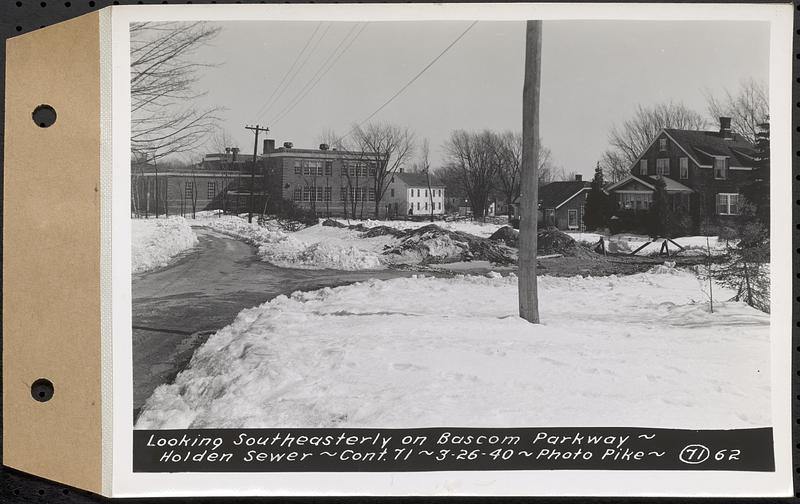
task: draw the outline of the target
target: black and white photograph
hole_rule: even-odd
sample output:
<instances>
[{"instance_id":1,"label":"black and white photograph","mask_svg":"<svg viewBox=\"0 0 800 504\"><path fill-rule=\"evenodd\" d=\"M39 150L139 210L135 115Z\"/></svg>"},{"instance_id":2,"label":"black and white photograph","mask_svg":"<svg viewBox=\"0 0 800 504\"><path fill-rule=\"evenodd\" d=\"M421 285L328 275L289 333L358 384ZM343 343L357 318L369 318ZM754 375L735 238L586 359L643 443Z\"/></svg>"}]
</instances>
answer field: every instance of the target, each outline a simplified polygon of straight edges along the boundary
<instances>
[{"instance_id":1,"label":"black and white photograph","mask_svg":"<svg viewBox=\"0 0 800 504\"><path fill-rule=\"evenodd\" d=\"M209 21L151 21L130 23L130 213L132 224L132 301L133 415L135 429L359 428L609 426L687 429L772 428L770 149L770 23L765 21L647 20Z\"/></svg>"}]
</instances>

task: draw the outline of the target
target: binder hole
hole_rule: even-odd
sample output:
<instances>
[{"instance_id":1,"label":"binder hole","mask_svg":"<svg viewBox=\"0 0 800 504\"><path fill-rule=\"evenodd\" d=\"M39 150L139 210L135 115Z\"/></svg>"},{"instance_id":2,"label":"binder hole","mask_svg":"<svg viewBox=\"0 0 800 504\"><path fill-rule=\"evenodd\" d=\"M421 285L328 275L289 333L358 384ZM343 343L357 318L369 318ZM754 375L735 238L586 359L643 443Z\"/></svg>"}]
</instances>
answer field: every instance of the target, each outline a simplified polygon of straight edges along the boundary
<instances>
[{"instance_id":1,"label":"binder hole","mask_svg":"<svg viewBox=\"0 0 800 504\"><path fill-rule=\"evenodd\" d=\"M47 128L56 122L57 115L55 109L49 105L43 104L35 108L32 114L33 121L40 127Z\"/></svg>"},{"instance_id":2,"label":"binder hole","mask_svg":"<svg viewBox=\"0 0 800 504\"><path fill-rule=\"evenodd\" d=\"M31 395L36 401L43 402L49 401L54 396L54 388L52 382L43 378L35 380L31 387Z\"/></svg>"}]
</instances>

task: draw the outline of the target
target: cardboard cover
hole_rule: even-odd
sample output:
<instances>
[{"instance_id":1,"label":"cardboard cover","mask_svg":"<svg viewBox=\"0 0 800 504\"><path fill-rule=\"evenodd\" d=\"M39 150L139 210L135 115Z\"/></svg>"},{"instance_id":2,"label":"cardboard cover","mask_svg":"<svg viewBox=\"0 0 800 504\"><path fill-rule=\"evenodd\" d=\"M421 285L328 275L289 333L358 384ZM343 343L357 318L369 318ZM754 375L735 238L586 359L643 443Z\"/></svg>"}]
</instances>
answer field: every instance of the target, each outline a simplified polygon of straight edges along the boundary
<instances>
[{"instance_id":1,"label":"cardboard cover","mask_svg":"<svg viewBox=\"0 0 800 504\"><path fill-rule=\"evenodd\" d=\"M100 17L97 12L11 39L7 43L5 138L3 303L4 307L3 332L4 464L12 468L99 493L102 482L100 280L101 231L100 226ZM32 121L32 111L41 103L54 107L58 118L52 126L43 129ZM54 396L48 402L37 402L31 396L31 383L44 377L54 384Z\"/></svg>"}]
</instances>

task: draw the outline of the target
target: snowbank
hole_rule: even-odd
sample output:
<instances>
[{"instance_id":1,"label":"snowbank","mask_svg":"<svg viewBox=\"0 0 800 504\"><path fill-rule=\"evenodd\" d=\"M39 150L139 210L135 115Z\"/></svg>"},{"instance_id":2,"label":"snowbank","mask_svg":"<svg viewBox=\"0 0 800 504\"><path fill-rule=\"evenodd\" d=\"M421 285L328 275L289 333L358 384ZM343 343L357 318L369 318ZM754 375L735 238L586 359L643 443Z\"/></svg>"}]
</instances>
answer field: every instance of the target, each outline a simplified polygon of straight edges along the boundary
<instances>
[{"instance_id":1,"label":"snowbank","mask_svg":"<svg viewBox=\"0 0 800 504\"><path fill-rule=\"evenodd\" d=\"M242 312L232 324L220 330L196 351L188 368L172 384L159 386L144 406L136 428L178 428L324 427L523 426L639 426L699 428L731 428L770 425L769 317L739 302L718 303L710 314L700 281L691 273L663 266L652 272L622 277L542 277L539 281L541 325L531 325L517 317L517 279L514 275L461 276L449 279L422 277L369 282L282 297ZM724 299L725 289L716 287L715 298Z\"/></svg>"},{"instance_id":2,"label":"snowbank","mask_svg":"<svg viewBox=\"0 0 800 504\"><path fill-rule=\"evenodd\" d=\"M163 219L132 219L132 272L139 273L159 267L166 266L173 257L197 244L198 240L187 221L181 217L172 217Z\"/></svg>"},{"instance_id":3,"label":"snowbank","mask_svg":"<svg viewBox=\"0 0 800 504\"><path fill-rule=\"evenodd\" d=\"M284 232L276 223L268 221L265 226L249 223L240 217L226 216L202 216L192 222L196 225L205 226L227 235L240 239L257 247L259 257L263 260L281 267L311 269L365 270L386 268L386 264L380 256L383 249L393 238L389 237L378 237L370 239L361 239L358 231L321 226L312 226L296 232Z\"/></svg>"}]
</instances>

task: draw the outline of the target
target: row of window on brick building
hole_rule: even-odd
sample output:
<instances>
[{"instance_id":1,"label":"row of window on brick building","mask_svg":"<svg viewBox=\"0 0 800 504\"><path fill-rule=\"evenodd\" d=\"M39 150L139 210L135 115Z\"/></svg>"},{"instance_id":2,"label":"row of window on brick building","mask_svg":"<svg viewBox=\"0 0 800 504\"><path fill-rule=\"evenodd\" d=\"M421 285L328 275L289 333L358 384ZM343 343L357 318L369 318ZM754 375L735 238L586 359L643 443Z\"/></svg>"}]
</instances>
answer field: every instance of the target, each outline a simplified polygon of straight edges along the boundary
<instances>
[{"instance_id":1,"label":"row of window on brick building","mask_svg":"<svg viewBox=\"0 0 800 504\"><path fill-rule=\"evenodd\" d=\"M333 161L329 160L325 161L317 160L301 160L299 159L294 161L294 172L296 175L313 176L332 176L333 172ZM343 176L357 177L376 176L376 162L371 162L367 163L363 162L347 162L342 165L340 174Z\"/></svg>"},{"instance_id":2,"label":"row of window on brick building","mask_svg":"<svg viewBox=\"0 0 800 504\"><path fill-rule=\"evenodd\" d=\"M293 201L298 202L303 201L308 202L312 201L327 202L332 201L332 188L328 186L324 187L318 186L308 186L300 188L293 189ZM375 189L366 187L341 187L339 194L340 201L375 201Z\"/></svg>"}]
</instances>

